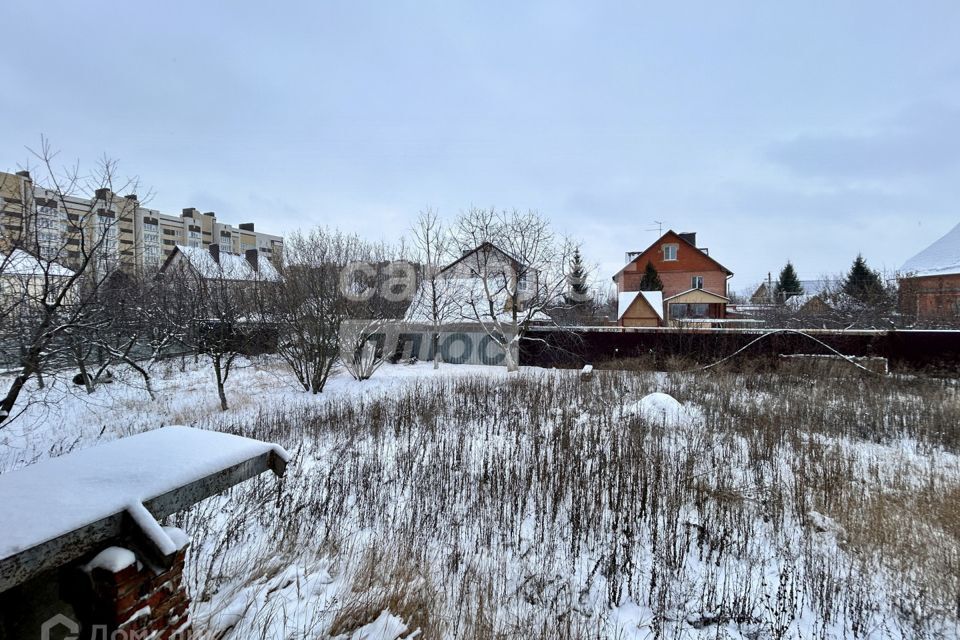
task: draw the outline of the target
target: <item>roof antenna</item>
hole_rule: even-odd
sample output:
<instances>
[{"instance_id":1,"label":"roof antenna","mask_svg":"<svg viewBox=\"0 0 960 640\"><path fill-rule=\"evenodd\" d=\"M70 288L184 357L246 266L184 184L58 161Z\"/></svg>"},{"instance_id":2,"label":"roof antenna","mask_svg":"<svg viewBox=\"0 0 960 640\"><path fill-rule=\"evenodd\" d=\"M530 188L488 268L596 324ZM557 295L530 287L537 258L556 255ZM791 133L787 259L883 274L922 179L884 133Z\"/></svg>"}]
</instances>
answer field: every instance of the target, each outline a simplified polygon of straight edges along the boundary
<instances>
[{"instance_id":1,"label":"roof antenna","mask_svg":"<svg viewBox=\"0 0 960 640\"><path fill-rule=\"evenodd\" d=\"M663 221L653 220L653 224L657 225L658 236L659 235L663 236L662 235L662 233ZM645 229L645 231L650 232L648 231L653 231L653 228L648 228L650 229Z\"/></svg>"}]
</instances>

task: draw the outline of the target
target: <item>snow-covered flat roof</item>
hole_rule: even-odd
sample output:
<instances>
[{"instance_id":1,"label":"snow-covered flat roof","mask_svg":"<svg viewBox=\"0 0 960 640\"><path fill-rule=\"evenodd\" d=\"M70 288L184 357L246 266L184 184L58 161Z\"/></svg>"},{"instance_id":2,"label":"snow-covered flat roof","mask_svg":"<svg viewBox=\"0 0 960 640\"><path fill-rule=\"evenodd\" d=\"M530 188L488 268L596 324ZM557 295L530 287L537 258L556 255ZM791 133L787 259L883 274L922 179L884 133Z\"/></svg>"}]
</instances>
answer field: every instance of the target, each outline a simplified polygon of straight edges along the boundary
<instances>
[{"instance_id":1,"label":"snow-covered flat roof","mask_svg":"<svg viewBox=\"0 0 960 640\"><path fill-rule=\"evenodd\" d=\"M0 475L0 592L39 571L75 559L116 534L123 516L131 519L164 556L176 548L154 521L270 468L280 472L290 456L278 445L224 433L172 425L85 449ZM228 471L250 462L256 462L231 475ZM67 537L63 545L56 542Z\"/></svg>"},{"instance_id":2,"label":"snow-covered flat roof","mask_svg":"<svg viewBox=\"0 0 960 640\"><path fill-rule=\"evenodd\" d=\"M919 277L926 276L960 274L960 223L946 234L929 246L905 262L900 271L905 275Z\"/></svg>"}]
</instances>

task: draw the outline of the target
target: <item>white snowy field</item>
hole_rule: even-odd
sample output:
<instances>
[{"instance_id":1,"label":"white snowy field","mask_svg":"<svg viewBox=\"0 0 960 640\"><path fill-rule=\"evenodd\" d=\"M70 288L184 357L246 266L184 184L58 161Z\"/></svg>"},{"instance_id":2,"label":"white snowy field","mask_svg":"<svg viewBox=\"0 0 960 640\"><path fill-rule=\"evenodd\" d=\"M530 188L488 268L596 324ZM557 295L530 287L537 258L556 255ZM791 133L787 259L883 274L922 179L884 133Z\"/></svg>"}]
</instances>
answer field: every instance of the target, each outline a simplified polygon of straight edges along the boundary
<instances>
[{"instance_id":1,"label":"white snowy field","mask_svg":"<svg viewBox=\"0 0 960 640\"><path fill-rule=\"evenodd\" d=\"M339 374L318 397L300 392L280 363L263 358L233 373L226 388L232 409L220 413L210 368L172 363L156 373L156 402L124 374L92 395L58 380L44 390L30 389L32 404L24 416L0 432L0 471L162 425L189 424L278 442L294 455L285 480L264 476L205 502L171 521L193 536L188 571L196 630L217 638L582 638L901 638L960 637L960 396L953 381L894 378L883 380L597 371L590 382L581 382L575 372L528 369L510 377L499 368L387 364L362 384Z\"/></svg>"}]
</instances>

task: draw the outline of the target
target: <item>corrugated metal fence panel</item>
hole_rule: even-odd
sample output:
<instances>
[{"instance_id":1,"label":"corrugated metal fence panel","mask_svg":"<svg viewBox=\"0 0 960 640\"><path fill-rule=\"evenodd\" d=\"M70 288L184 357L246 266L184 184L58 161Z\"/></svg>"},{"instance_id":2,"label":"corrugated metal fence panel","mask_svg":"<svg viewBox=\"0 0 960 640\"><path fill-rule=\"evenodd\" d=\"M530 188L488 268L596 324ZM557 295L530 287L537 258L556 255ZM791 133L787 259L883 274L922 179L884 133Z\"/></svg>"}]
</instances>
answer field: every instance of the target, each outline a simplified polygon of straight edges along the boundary
<instances>
[{"instance_id":1,"label":"corrugated metal fence panel","mask_svg":"<svg viewBox=\"0 0 960 640\"><path fill-rule=\"evenodd\" d=\"M501 366L505 366L505 352L501 345L502 339L499 334L491 335L477 324L445 324L439 334L436 349L444 363ZM391 323L364 331L368 334L367 341L373 341L386 359L393 361L408 360L412 358L430 362L434 356L433 328L428 325L403 323ZM513 347L515 360L518 356L518 347L514 342Z\"/></svg>"},{"instance_id":2,"label":"corrugated metal fence panel","mask_svg":"<svg viewBox=\"0 0 960 640\"><path fill-rule=\"evenodd\" d=\"M960 331L939 330L843 331L819 330L803 331L704 329L697 330L663 329L579 328L573 330L533 329L521 340L521 364L545 367L573 367L631 358L666 358L674 356L688 358L701 364L712 363L747 347L736 359L743 361L765 359L774 361L782 354L831 354L821 342L847 356L885 357L893 370L924 370L960 373Z\"/></svg>"}]
</instances>

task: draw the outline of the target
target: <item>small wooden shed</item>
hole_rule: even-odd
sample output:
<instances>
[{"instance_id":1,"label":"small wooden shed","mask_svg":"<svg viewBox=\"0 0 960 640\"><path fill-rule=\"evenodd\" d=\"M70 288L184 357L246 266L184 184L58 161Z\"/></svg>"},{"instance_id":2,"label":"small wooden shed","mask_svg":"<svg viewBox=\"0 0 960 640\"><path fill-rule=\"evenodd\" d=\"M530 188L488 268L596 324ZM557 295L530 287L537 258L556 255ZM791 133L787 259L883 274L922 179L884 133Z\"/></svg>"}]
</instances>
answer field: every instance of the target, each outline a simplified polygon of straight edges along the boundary
<instances>
[{"instance_id":1,"label":"small wooden shed","mask_svg":"<svg viewBox=\"0 0 960 640\"><path fill-rule=\"evenodd\" d=\"M630 292L623 292L618 295L618 324L623 327L658 327L664 325L664 318L663 295L661 291L634 291Z\"/></svg>"}]
</instances>

